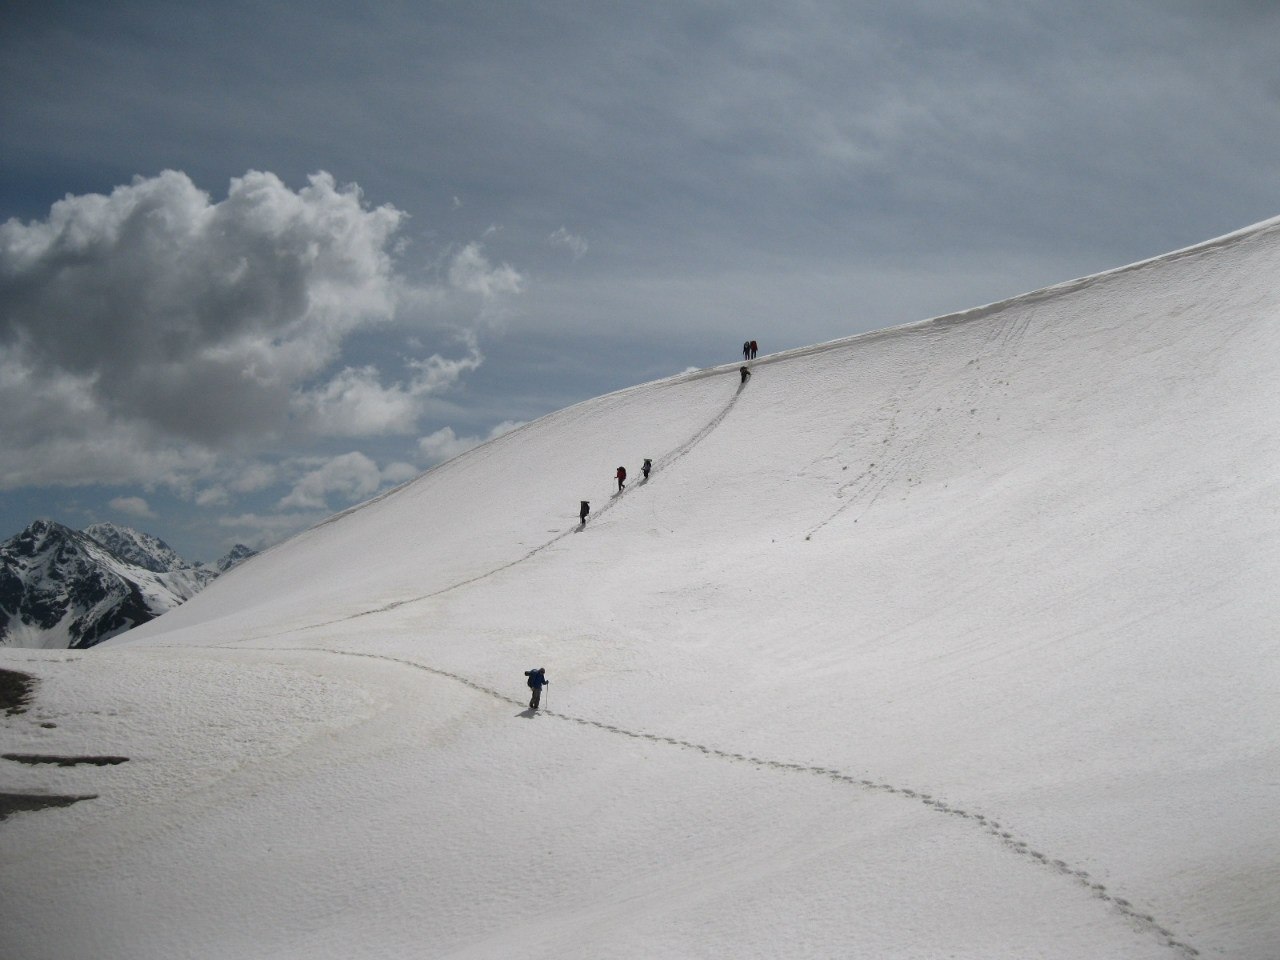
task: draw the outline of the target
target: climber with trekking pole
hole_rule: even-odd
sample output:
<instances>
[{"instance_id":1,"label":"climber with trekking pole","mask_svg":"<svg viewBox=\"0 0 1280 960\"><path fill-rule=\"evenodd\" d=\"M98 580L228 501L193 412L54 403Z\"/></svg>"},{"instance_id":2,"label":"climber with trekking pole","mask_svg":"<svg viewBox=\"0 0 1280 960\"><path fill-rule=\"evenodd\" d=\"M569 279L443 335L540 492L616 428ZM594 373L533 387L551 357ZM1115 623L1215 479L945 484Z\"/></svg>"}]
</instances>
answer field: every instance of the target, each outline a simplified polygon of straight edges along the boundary
<instances>
[{"instance_id":1,"label":"climber with trekking pole","mask_svg":"<svg viewBox=\"0 0 1280 960\"><path fill-rule=\"evenodd\" d=\"M527 678L527 685L531 689L532 694L529 706L531 710L538 710L543 688L550 684L545 675L545 668L540 667L524 672Z\"/></svg>"}]
</instances>

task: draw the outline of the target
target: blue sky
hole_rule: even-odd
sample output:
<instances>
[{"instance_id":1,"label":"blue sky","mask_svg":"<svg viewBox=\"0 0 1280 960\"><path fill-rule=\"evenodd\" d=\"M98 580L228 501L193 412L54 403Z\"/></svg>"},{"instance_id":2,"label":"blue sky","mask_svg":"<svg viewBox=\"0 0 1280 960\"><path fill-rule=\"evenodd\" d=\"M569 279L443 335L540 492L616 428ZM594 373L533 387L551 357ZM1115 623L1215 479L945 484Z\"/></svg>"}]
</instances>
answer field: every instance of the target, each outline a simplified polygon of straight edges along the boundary
<instances>
[{"instance_id":1,"label":"blue sky","mask_svg":"<svg viewBox=\"0 0 1280 960\"><path fill-rule=\"evenodd\" d=\"M245 3L54 3L7 4L0 61L0 538L44 515L76 527L111 519L155 533L190 558L211 559L237 540L260 547L405 479L487 437L576 401L689 368L734 360L743 338L756 338L766 353L962 309L1195 243L1280 213L1280 70L1273 53L1280 18L1270 2L1130 2L674 3L298 3L272 10Z\"/></svg>"}]
</instances>

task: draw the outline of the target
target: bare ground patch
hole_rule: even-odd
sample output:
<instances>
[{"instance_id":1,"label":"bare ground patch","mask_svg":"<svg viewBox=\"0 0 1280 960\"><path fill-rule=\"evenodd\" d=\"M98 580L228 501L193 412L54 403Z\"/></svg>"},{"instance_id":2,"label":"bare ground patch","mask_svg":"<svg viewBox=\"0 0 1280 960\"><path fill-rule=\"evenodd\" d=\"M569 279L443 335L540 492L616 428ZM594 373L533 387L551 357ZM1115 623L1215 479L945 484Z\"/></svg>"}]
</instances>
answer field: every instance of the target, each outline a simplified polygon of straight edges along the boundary
<instances>
[{"instance_id":1,"label":"bare ground patch","mask_svg":"<svg viewBox=\"0 0 1280 960\"><path fill-rule=\"evenodd\" d=\"M0 820L6 819L15 812L40 810L53 807L64 807L83 800L97 799L97 795L83 795L77 796L0 793Z\"/></svg>"},{"instance_id":2,"label":"bare ground patch","mask_svg":"<svg viewBox=\"0 0 1280 960\"><path fill-rule=\"evenodd\" d=\"M0 669L0 709L10 715L18 714L25 711L30 702L35 683L35 678L27 674L12 670Z\"/></svg>"},{"instance_id":3,"label":"bare ground patch","mask_svg":"<svg viewBox=\"0 0 1280 960\"><path fill-rule=\"evenodd\" d=\"M128 761L128 757L82 755L74 756L35 754L6 753L1 756L5 759L28 764L55 764L59 766L73 766L87 764L100 766L121 764Z\"/></svg>"}]
</instances>

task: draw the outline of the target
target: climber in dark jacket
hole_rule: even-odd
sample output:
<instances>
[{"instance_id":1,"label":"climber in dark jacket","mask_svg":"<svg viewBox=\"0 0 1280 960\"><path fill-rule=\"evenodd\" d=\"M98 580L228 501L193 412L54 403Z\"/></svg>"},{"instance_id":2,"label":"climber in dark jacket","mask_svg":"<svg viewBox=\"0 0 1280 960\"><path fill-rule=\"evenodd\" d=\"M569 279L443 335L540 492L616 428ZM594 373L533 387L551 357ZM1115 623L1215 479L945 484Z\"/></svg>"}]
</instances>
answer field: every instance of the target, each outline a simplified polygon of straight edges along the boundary
<instances>
[{"instance_id":1,"label":"climber in dark jacket","mask_svg":"<svg viewBox=\"0 0 1280 960\"><path fill-rule=\"evenodd\" d=\"M527 684L532 692L531 700L529 705L531 709L538 709L541 695L542 688L549 683L545 676L545 668L540 667L535 669L524 671L527 678Z\"/></svg>"},{"instance_id":2,"label":"climber in dark jacket","mask_svg":"<svg viewBox=\"0 0 1280 960\"><path fill-rule=\"evenodd\" d=\"M583 526L584 525L589 514L590 510L589 502L584 500L580 502L580 520Z\"/></svg>"}]
</instances>

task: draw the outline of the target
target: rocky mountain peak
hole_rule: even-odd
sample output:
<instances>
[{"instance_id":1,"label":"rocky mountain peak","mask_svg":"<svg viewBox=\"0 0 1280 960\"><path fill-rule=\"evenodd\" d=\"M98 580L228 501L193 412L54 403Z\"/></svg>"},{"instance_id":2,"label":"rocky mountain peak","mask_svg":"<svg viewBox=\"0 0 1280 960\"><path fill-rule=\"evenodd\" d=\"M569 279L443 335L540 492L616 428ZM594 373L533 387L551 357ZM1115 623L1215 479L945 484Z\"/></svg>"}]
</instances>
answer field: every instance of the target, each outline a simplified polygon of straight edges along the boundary
<instances>
[{"instance_id":1,"label":"rocky mountain peak","mask_svg":"<svg viewBox=\"0 0 1280 960\"><path fill-rule=\"evenodd\" d=\"M159 538L113 523L96 523L81 532L44 517L0 545L0 645L60 647L88 647L163 614L193 596L221 574L254 553L239 543L216 564L198 567L185 560Z\"/></svg>"},{"instance_id":2,"label":"rocky mountain peak","mask_svg":"<svg viewBox=\"0 0 1280 960\"><path fill-rule=\"evenodd\" d=\"M108 522L99 522L86 527L84 532L106 547L116 556L136 566L159 573L182 569L192 566L163 541L149 534Z\"/></svg>"}]
</instances>

